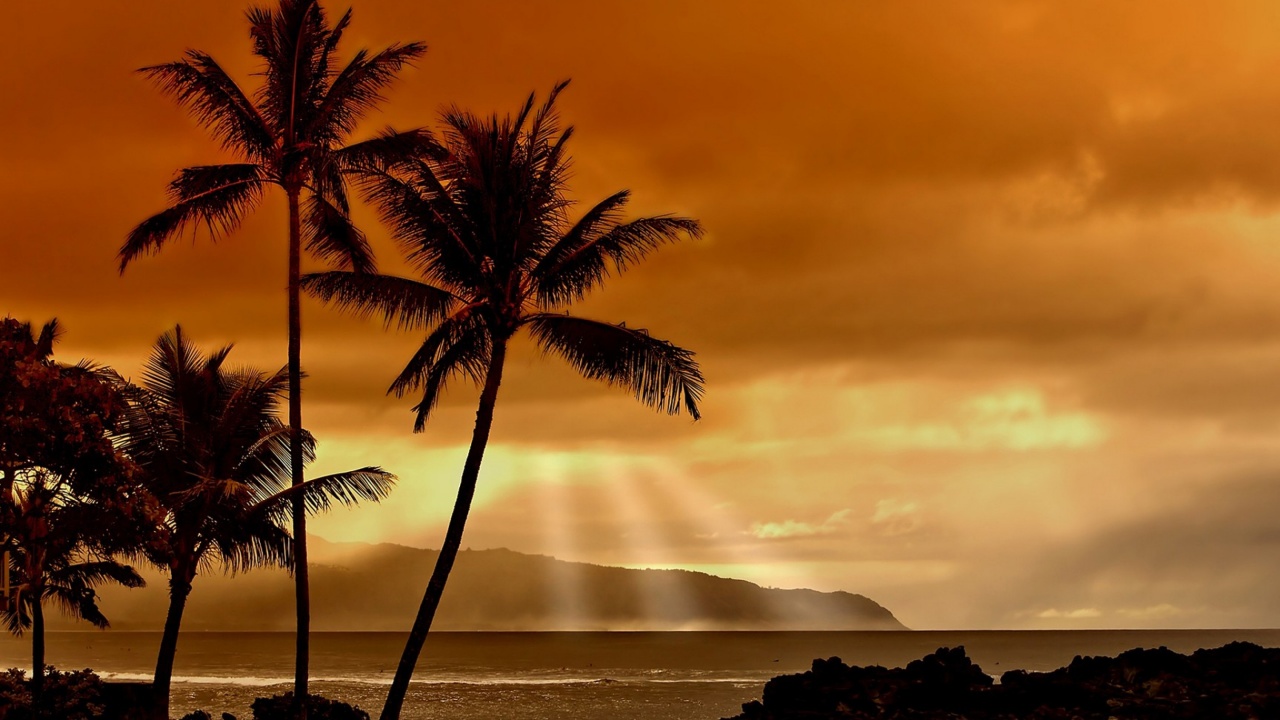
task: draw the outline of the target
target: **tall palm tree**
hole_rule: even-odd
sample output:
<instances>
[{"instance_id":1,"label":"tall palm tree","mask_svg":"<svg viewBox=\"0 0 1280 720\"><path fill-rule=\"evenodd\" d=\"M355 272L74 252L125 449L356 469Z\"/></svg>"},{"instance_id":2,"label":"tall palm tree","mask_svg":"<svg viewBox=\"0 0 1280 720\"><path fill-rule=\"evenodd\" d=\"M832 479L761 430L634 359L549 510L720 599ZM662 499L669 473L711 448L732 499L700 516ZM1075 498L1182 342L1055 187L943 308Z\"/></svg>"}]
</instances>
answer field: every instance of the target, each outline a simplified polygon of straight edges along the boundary
<instances>
[{"instance_id":1,"label":"tall palm tree","mask_svg":"<svg viewBox=\"0 0 1280 720\"><path fill-rule=\"evenodd\" d=\"M0 615L10 632L17 635L30 628L32 643L32 702L37 717L41 717L41 701L45 668L45 626L44 603L56 602L67 614L104 629L109 624L97 604L94 587L109 581L131 588L144 586L144 581L132 568L113 559L89 528L102 529L112 522L111 512L102 505L84 502L84 498L73 491L67 478L42 470L24 473L12 490L11 503L4 508L4 531L7 539L13 596L0 611Z\"/></svg>"},{"instance_id":2,"label":"tall palm tree","mask_svg":"<svg viewBox=\"0 0 1280 720\"><path fill-rule=\"evenodd\" d=\"M646 330L569 316L563 309L662 244L702 233L693 219L664 216L621 222L628 191L611 195L570 224L564 186L569 160L564 147L573 129L560 130L553 102L567 83L561 83L536 113L532 95L514 118L481 118L456 109L444 113L445 133L427 156L363 168L361 182L421 279L335 271L305 277L304 290L356 314L381 314L388 324L428 331L423 344L389 388L398 395L420 389L414 431L421 431L449 380L460 377L483 386L476 421L448 531L400 662L381 717L385 720L396 718L460 545L489 434L509 341L526 326L541 349L561 356L585 376L627 388L646 404L674 415L683 409L696 419L704 380L691 352L651 336Z\"/></svg>"},{"instance_id":3,"label":"tall palm tree","mask_svg":"<svg viewBox=\"0 0 1280 720\"><path fill-rule=\"evenodd\" d=\"M158 252L168 241L204 224L214 236L231 233L272 184L284 190L288 208L288 335L290 463L293 485L303 483L300 340L301 326L298 283L303 244L312 255L355 271L372 271L374 262L366 238L351 222L342 169L356 162L413 152L421 139L420 131L393 133L343 147L358 121L382 101L382 93L402 68L426 51L422 43L395 44L375 54L361 49L340 72L332 56L352 17L349 10L332 26L318 0L281 0L277 9L254 7L248 13L254 54L260 59L263 82L251 99L208 54L192 50L180 61L143 68L141 72L190 111L241 163L187 167L169 184L171 206L141 223L129 234L119 254L121 272L139 255ZM295 698L306 698L309 667L309 593L303 496L294 496L293 536L296 540L297 644Z\"/></svg>"},{"instance_id":4,"label":"tall palm tree","mask_svg":"<svg viewBox=\"0 0 1280 720\"><path fill-rule=\"evenodd\" d=\"M217 562L232 573L266 565L292 567L292 541L286 528L292 498L301 497L311 512L328 508L334 501L350 505L360 500L379 500L390 491L395 477L374 466L291 484L289 430L275 415L289 379L284 368L272 375L251 369L226 369L229 346L203 356L178 327L160 337L144 367L140 385L124 385L127 408L119 429L122 450L132 458L160 508L158 527L142 554L169 574L170 602L154 675L155 694L167 718L169 691L183 612L197 572ZM314 458L314 442L304 435L305 460Z\"/></svg>"}]
</instances>

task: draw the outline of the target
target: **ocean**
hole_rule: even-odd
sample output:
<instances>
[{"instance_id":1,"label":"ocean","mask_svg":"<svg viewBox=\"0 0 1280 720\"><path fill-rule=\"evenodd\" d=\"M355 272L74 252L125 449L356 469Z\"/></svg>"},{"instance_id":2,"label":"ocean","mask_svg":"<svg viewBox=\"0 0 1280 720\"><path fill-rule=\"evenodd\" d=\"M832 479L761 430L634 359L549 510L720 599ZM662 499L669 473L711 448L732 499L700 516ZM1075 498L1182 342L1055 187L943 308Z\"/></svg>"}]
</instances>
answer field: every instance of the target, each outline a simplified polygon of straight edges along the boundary
<instances>
[{"instance_id":1,"label":"ocean","mask_svg":"<svg viewBox=\"0 0 1280 720\"><path fill-rule=\"evenodd\" d=\"M838 656L849 664L901 666L940 647L963 646L984 671L996 677L1010 669L1051 670L1069 663L1075 655L1113 655L1129 648L1165 646L1185 653L1242 639L1266 646L1280 646L1280 630L1146 630L1138 631L696 632L456 633L431 634L403 710L404 720L473 720L497 718L596 720L714 720L736 714L742 703L759 698L764 682L775 675L805 671L814 658ZM171 705L174 718L196 709L230 713L247 720L252 699L291 689L293 635L288 633L184 633L179 643ZM312 692L357 704L376 718L402 649L403 635L395 633L314 633ZM48 634L47 661L61 669L91 668L109 680L150 680L160 634L105 631ZM8 637L0 641L0 667L30 668L29 639Z\"/></svg>"}]
</instances>

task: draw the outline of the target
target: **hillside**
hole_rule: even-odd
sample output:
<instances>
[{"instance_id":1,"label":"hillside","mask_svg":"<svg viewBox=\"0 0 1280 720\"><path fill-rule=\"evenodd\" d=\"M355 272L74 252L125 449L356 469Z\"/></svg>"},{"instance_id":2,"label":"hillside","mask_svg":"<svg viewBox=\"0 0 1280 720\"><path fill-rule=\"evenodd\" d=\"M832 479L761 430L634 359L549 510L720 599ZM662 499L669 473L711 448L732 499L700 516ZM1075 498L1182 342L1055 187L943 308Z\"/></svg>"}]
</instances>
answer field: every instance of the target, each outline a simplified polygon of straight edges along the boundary
<instances>
[{"instance_id":1,"label":"hillside","mask_svg":"<svg viewBox=\"0 0 1280 720\"><path fill-rule=\"evenodd\" d=\"M549 557L498 549L460 552L434 626L438 630L655 630L690 629L799 630L905 630L889 611L866 597L849 593L767 589L748 582L681 570L637 570L562 561ZM312 543L313 630L320 631L404 631L409 627L438 552L395 545L334 544L315 539ZM288 631L293 627L293 585L284 572L262 570L235 577L212 574L196 579L182 628L188 631ZM164 577L152 573L145 590L102 589L102 607L116 629L129 631L160 630L168 601ZM85 629L61 619L51 629Z\"/></svg>"}]
</instances>

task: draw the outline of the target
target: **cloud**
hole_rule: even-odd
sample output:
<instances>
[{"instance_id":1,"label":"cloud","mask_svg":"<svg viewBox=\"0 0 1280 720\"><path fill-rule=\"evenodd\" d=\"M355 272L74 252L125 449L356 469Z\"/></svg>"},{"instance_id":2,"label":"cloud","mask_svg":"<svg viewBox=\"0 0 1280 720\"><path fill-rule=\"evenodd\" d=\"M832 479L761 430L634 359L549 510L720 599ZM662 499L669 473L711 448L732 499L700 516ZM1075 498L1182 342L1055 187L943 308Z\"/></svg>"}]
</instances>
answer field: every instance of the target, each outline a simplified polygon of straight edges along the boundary
<instances>
[{"instance_id":1,"label":"cloud","mask_svg":"<svg viewBox=\"0 0 1280 720\"><path fill-rule=\"evenodd\" d=\"M1083 608L1066 611L1060 611L1055 608L1051 608L1035 613L1035 617L1041 619L1051 619L1055 620L1060 619L1074 620L1087 619L1095 619L1102 616L1102 612L1096 608Z\"/></svg>"},{"instance_id":2,"label":"cloud","mask_svg":"<svg viewBox=\"0 0 1280 720\"><path fill-rule=\"evenodd\" d=\"M588 381L522 343L513 349L467 541L605 562L696 564L874 594L916 627L1082 624L1276 625L1280 588L1270 580L1276 550L1265 510L1280 503L1269 480L1280 468L1280 328L1279 164L1277 5L1250 2L1203 10L1156 1L983 4L720 1L622 4L571 1L545 6L387 2L357 7L353 26L368 47L422 37L432 52L389 93L388 109L356 133L431 123L442 104L506 113L559 78L574 77L561 109L575 127L573 193L584 203L630 187L636 214L683 213L704 221L707 238L663 249L582 303L581 314L638 326L696 351L709 379L704 420L696 424L640 408L626 392ZM9 24L38 30L12 36L0 81L17 108L0 122L9 143L0 179L7 205L0 312L40 321L57 315L68 330L58 355L94 358L135 376L153 339L178 321L205 347L236 342L235 361L274 369L284 364L285 209L278 194L216 246L201 235L117 274L113 257L127 230L164 204L164 187L178 167L227 159L186 114L131 71L195 47L211 51L237 79L256 82L242 14L223 5L140 0L123 8L88 3L69 16L51 3L15 3ZM386 387L422 340L303 303L306 422L323 443L317 471L380 462L403 477L395 501L316 521L330 534L437 545L474 418L475 390L453 386L425 435L410 435L412 399L385 398ZM370 210L356 207L385 271L407 270ZM1034 617L1046 608L1098 610L1098 618Z\"/></svg>"},{"instance_id":3,"label":"cloud","mask_svg":"<svg viewBox=\"0 0 1280 720\"><path fill-rule=\"evenodd\" d=\"M833 513L825 520L817 524L797 521L790 519L779 522L752 523L749 534L757 538L767 540L808 537L819 535L826 535L836 532L848 524L851 510L847 508Z\"/></svg>"},{"instance_id":4,"label":"cloud","mask_svg":"<svg viewBox=\"0 0 1280 720\"><path fill-rule=\"evenodd\" d=\"M920 527L921 522L918 503L913 501L903 501L896 498L886 498L876 501L875 511L871 519L872 524L879 527L882 534L889 536L904 535L915 531Z\"/></svg>"},{"instance_id":5,"label":"cloud","mask_svg":"<svg viewBox=\"0 0 1280 720\"><path fill-rule=\"evenodd\" d=\"M1119 615L1144 623L1153 622L1165 622L1187 614L1187 611L1169 603L1160 603L1160 604L1139 608L1121 608L1116 611Z\"/></svg>"}]
</instances>

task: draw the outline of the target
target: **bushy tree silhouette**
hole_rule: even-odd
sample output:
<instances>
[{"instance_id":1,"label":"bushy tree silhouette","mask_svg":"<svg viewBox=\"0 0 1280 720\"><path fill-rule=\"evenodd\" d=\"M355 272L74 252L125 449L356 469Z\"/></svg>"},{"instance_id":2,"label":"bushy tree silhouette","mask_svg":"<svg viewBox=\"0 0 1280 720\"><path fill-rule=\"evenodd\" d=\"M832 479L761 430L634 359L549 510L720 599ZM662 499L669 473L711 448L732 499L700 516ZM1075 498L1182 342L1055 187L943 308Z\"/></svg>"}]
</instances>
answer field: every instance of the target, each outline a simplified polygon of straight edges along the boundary
<instances>
[{"instance_id":1,"label":"bushy tree silhouette","mask_svg":"<svg viewBox=\"0 0 1280 720\"><path fill-rule=\"evenodd\" d=\"M88 364L66 365L52 360L53 347L60 329L54 320L35 333L30 324L7 318L0 320L0 549L8 553L13 595L0 610L8 629L16 633L31 628L33 661L32 696L39 712L44 674L44 603L52 600L70 614L102 627L108 623L97 605L94 586L106 581L137 587L143 582L131 568L114 561L113 554L135 550L140 537L136 532L146 511L145 496L137 490L129 463L116 448L109 434L124 404L103 371Z\"/></svg>"}]
</instances>

